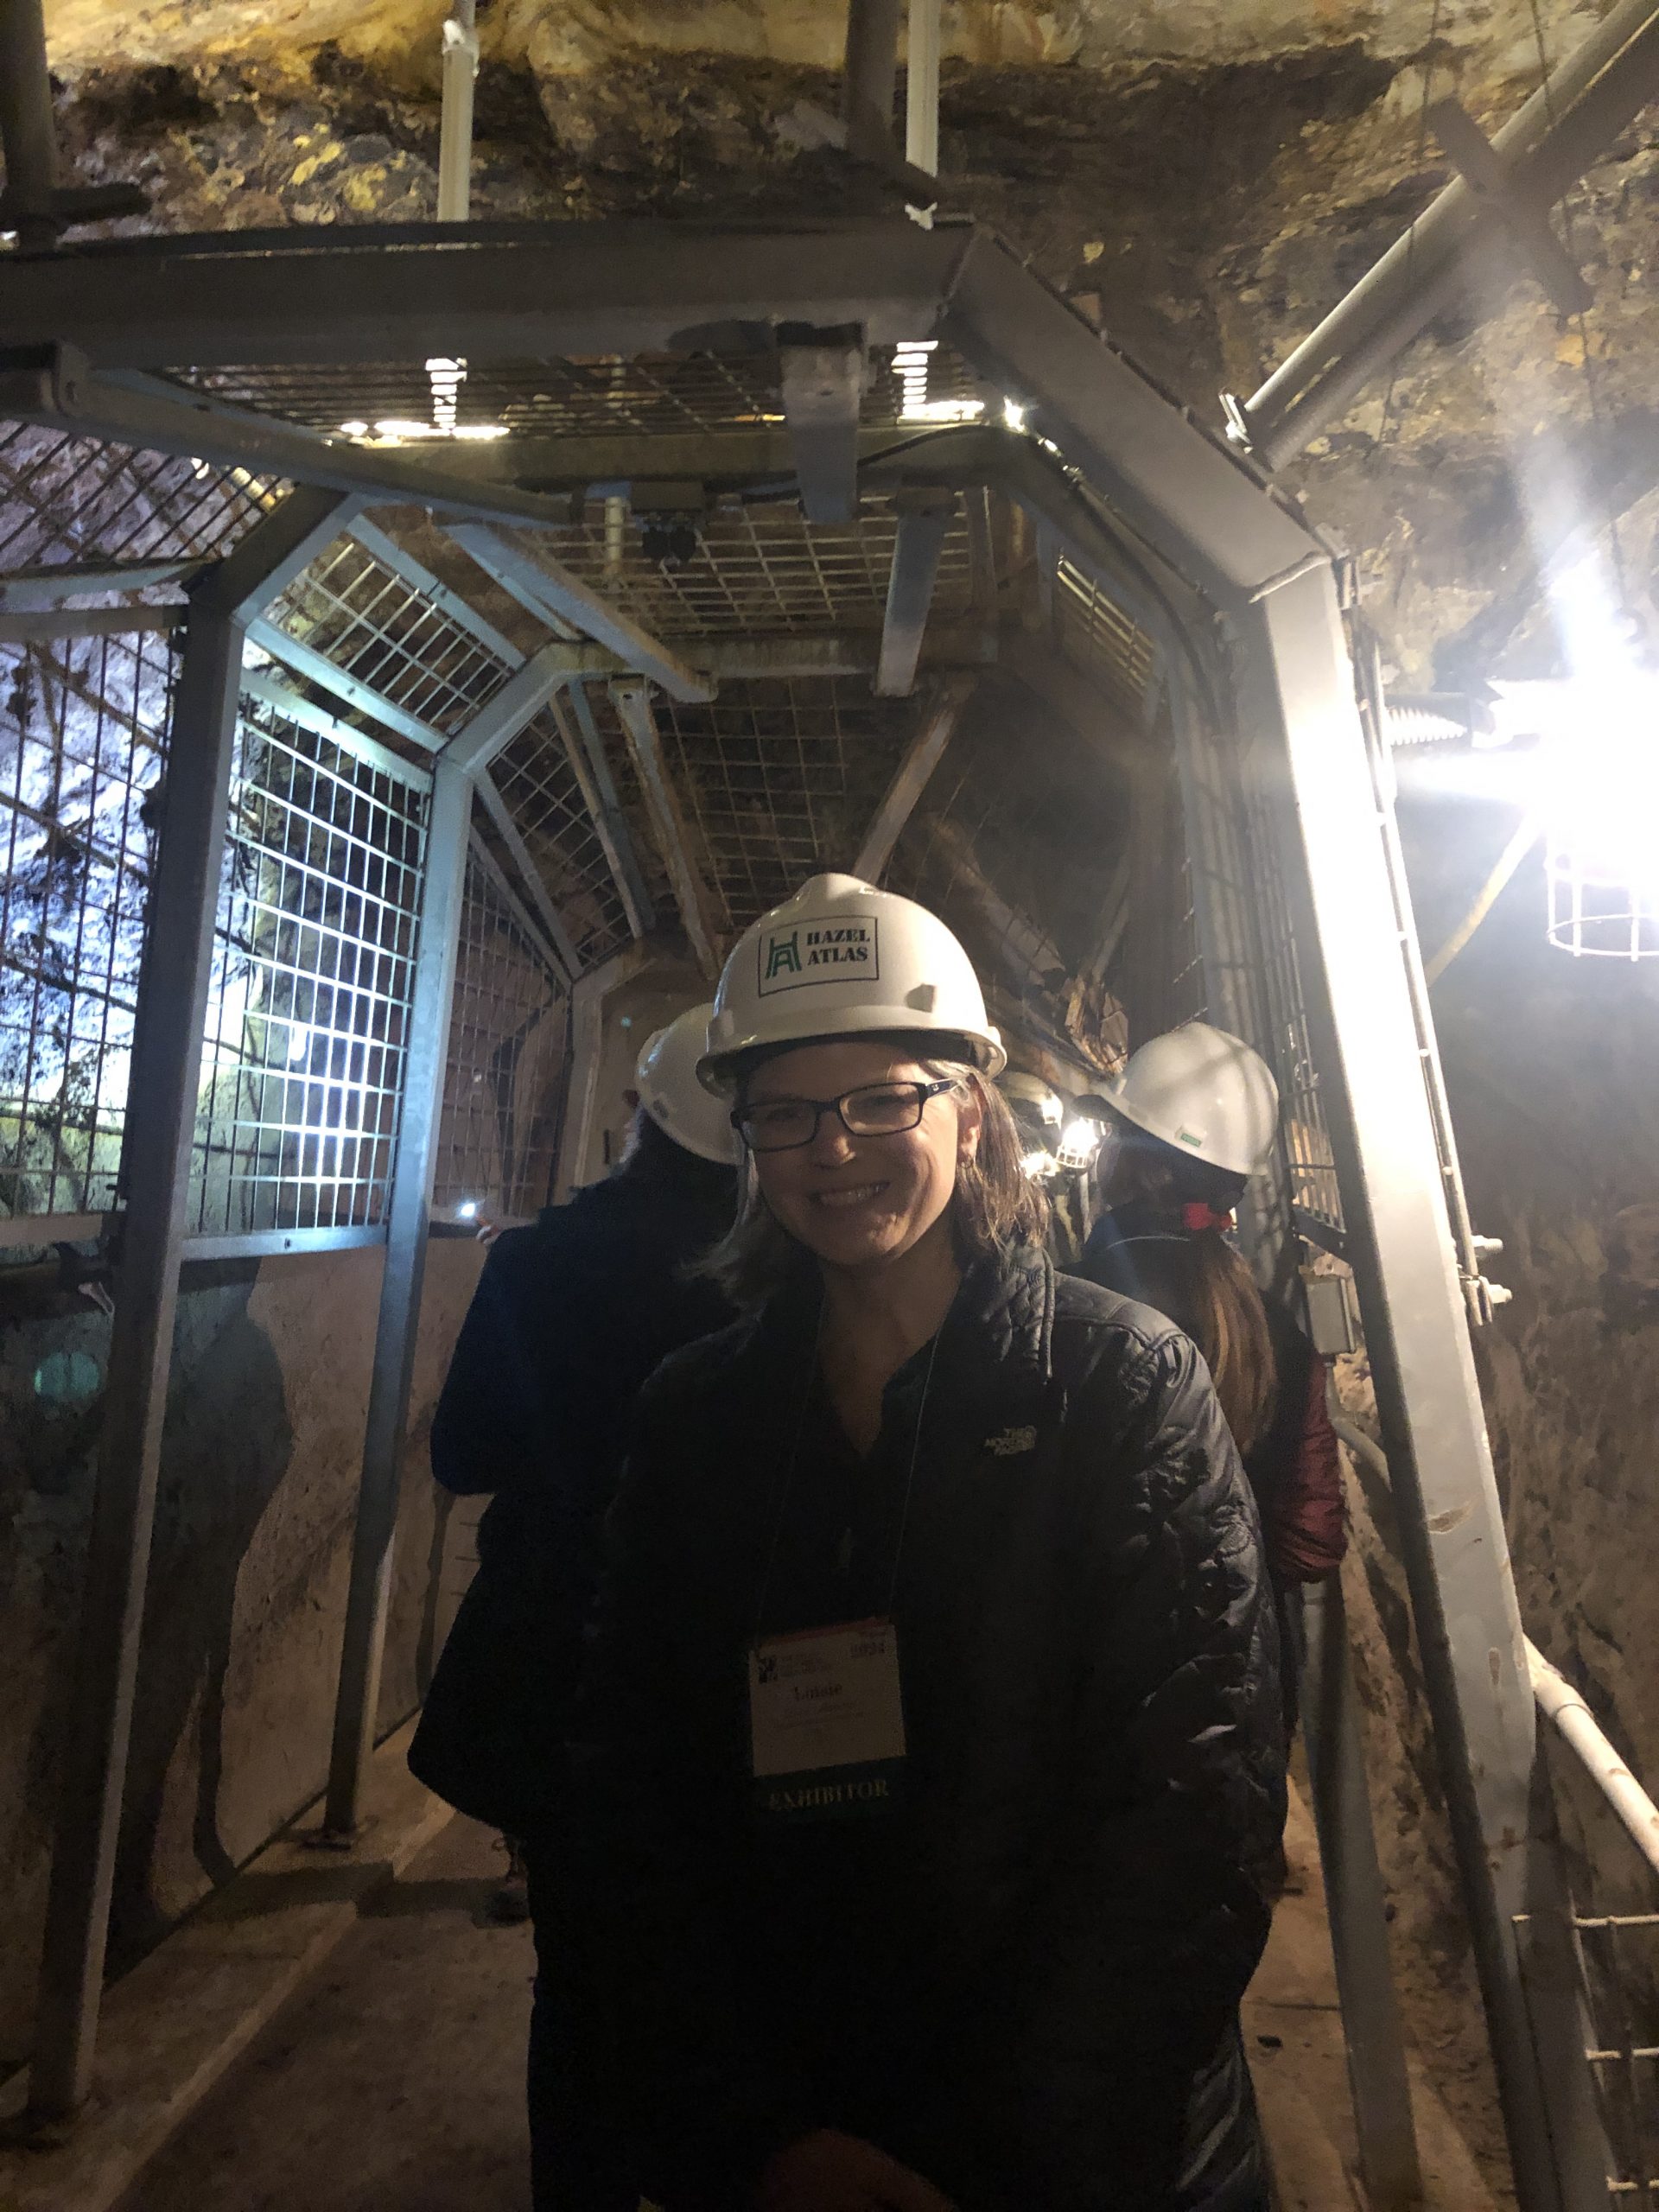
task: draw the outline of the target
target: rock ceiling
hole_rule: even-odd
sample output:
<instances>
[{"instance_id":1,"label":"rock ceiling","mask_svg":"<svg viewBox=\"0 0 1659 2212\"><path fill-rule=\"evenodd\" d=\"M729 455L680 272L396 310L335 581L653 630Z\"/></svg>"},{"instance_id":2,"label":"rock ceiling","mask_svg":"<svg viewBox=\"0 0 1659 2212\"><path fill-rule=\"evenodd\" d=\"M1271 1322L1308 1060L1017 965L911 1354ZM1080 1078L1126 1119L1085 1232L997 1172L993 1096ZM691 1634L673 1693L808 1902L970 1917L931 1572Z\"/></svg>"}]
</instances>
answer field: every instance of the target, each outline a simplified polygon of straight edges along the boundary
<instances>
[{"instance_id":1,"label":"rock ceiling","mask_svg":"<svg viewBox=\"0 0 1659 2212\"><path fill-rule=\"evenodd\" d=\"M1383 249L1448 175L1422 119L1426 99L1452 91L1491 129L1594 21L1591 11L1524 0L947 0L942 164L955 200L1020 241L1047 275L1213 421L1222 388L1248 392ZM1495 258L1484 273L1492 314L1447 316L1290 472L1316 518L1351 546L1395 665L1413 681L1472 679L1498 666L1548 665L1554 643L1537 619L1536 569L1568 524L1528 511L1527 492L1545 473L1583 486L1580 516L1621 512L1622 594L1640 622L1654 621L1649 483L1659 481L1659 416L1649 394L1658 331L1649 281L1659 174L1651 115L1605 154L1566 211L1564 231L1596 296L1581 323L1561 324L1532 283ZM79 174L145 183L162 228L419 219L433 212L441 0L48 0L65 143ZM482 0L474 213L509 217L830 212L887 204L799 127L800 103L832 101L843 15L837 0Z\"/></svg>"}]
</instances>

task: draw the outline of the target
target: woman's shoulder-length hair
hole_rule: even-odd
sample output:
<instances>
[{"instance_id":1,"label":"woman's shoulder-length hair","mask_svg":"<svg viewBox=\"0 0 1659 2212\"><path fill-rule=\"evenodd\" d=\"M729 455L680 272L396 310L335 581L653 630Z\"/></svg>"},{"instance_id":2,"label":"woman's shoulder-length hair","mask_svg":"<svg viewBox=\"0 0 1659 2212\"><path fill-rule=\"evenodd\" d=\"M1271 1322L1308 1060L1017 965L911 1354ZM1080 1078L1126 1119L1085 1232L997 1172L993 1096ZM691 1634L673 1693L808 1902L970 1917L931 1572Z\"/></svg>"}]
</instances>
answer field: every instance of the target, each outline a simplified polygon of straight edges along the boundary
<instances>
[{"instance_id":1,"label":"woman's shoulder-length hair","mask_svg":"<svg viewBox=\"0 0 1659 2212\"><path fill-rule=\"evenodd\" d=\"M1003 1096L969 1060L938 1055L936 1048L917 1058L931 1078L952 1081L980 1109L981 1128L976 1158L960 1166L951 1203L951 1221L963 1267L986 1258L1002 1257L1019 1246L1043 1244L1050 1219L1047 1197L1025 1170L1020 1135ZM760 1306L798 1272L807 1255L772 1215L761 1193L752 1158L740 1173L740 1203L733 1229L701 1262L697 1271L715 1281L736 1307L747 1312ZM751 1067L739 1081L740 1103L744 1096Z\"/></svg>"}]
</instances>

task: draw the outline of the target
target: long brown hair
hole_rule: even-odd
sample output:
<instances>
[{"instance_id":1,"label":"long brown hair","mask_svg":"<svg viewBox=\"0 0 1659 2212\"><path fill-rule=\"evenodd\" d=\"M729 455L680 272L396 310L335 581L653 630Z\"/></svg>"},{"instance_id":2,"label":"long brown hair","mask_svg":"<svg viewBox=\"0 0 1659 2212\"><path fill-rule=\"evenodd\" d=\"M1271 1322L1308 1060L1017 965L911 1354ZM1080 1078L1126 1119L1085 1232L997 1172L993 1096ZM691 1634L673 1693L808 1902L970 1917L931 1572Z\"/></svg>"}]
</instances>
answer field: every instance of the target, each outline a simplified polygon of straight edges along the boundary
<instances>
[{"instance_id":1,"label":"long brown hair","mask_svg":"<svg viewBox=\"0 0 1659 2212\"><path fill-rule=\"evenodd\" d=\"M1243 1259L1218 1227L1185 1228L1183 1207L1196 1203L1229 1213L1246 1179L1204 1166L1137 1132L1124 1134L1109 1173L1109 1197L1117 1202L1139 1198L1169 1224L1168 1265L1148 1267L1150 1300L1191 1335L1207 1361L1225 1419L1244 1458L1267 1436L1277 1403L1277 1370L1268 1314L1260 1290Z\"/></svg>"},{"instance_id":2,"label":"long brown hair","mask_svg":"<svg viewBox=\"0 0 1659 2212\"><path fill-rule=\"evenodd\" d=\"M918 1062L932 1079L950 1081L976 1102L982 1119L976 1157L959 1163L950 1211L959 1259L964 1268L986 1256L1004 1257L1019 1245L1041 1245L1047 1230L1048 1202L1044 1192L1024 1173L1020 1135L1002 1095L970 1063L917 1054ZM698 1272L711 1278L741 1310L753 1310L774 1294L804 1261L805 1250L782 1228L765 1202L752 1156L740 1173L739 1211L733 1229L699 1265ZM744 1101L753 1065L739 1081L738 1102ZM910 1040L894 1038L895 1046Z\"/></svg>"}]
</instances>

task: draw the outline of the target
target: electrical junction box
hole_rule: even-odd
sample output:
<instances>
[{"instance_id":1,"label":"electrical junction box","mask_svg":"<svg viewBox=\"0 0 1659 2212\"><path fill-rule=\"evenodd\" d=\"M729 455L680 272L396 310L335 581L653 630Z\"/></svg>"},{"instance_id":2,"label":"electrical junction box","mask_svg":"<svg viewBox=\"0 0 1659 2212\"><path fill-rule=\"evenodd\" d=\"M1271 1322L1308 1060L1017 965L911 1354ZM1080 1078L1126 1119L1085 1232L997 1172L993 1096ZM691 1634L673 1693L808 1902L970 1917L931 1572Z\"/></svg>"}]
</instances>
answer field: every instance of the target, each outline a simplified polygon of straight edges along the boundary
<instances>
[{"instance_id":1,"label":"electrical junction box","mask_svg":"<svg viewBox=\"0 0 1659 2212\"><path fill-rule=\"evenodd\" d=\"M1310 1337L1314 1350L1323 1357L1331 1357L1356 1350L1359 1341L1358 1315L1352 1277L1349 1274L1303 1274Z\"/></svg>"}]
</instances>

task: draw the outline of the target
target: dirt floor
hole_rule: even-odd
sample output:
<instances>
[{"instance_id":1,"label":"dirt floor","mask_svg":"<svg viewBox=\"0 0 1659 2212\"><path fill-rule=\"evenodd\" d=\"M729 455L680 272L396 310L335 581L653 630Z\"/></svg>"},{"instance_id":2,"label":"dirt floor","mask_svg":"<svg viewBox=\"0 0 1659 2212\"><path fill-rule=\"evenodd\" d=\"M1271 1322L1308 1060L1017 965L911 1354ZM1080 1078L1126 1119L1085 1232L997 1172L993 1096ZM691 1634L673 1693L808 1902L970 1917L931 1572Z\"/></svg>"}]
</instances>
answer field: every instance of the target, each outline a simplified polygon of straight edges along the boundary
<instances>
[{"instance_id":1,"label":"dirt floor","mask_svg":"<svg viewBox=\"0 0 1659 2212\"><path fill-rule=\"evenodd\" d=\"M505 1861L488 1831L457 1818L372 1905L311 1986L285 2007L122 2202L121 2212L522 2212L528 2201L528 2155L523 2119L523 2067L533 1957L529 1929L492 1923L487 1904Z\"/></svg>"}]
</instances>

